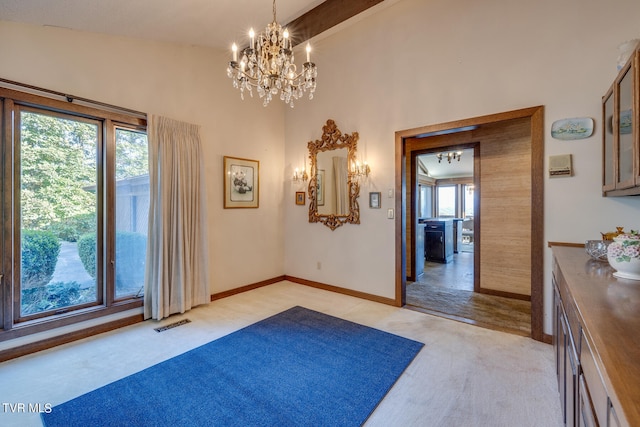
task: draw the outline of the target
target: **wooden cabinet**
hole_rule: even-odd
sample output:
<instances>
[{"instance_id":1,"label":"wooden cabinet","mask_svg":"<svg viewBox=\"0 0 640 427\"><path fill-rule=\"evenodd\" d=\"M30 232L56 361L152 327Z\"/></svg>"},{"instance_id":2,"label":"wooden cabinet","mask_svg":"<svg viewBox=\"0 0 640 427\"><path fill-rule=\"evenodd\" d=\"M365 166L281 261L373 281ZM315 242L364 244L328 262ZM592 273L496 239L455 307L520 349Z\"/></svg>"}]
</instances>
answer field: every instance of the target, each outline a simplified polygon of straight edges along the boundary
<instances>
[{"instance_id":1,"label":"wooden cabinet","mask_svg":"<svg viewBox=\"0 0 640 427\"><path fill-rule=\"evenodd\" d=\"M443 263L450 263L453 259L453 221L450 219L430 219L425 221L425 257L427 261L431 261Z\"/></svg>"},{"instance_id":2,"label":"wooden cabinet","mask_svg":"<svg viewBox=\"0 0 640 427\"><path fill-rule=\"evenodd\" d=\"M638 124L640 117L640 50L636 48L627 63L620 71L612 86L603 97L602 105L603 123L602 129L603 137L603 173L602 190L604 196L640 195L640 136Z\"/></svg>"},{"instance_id":3,"label":"wooden cabinet","mask_svg":"<svg viewBox=\"0 0 640 427\"><path fill-rule=\"evenodd\" d=\"M578 407L577 394L579 367L578 354L573 335L570 328L569 323L560 294L558 287L554 279L554 305L555 309L554 324L554 347L556 359L556 372L562 412L565 425L570 426L576 426L577 414Z\"/></svg>"},{"instance_id":4,"label":"wooden cabinet","mask_svg":"<svg viewBox=\"0 0 640 427\"><path fill-rule=\"evenodd\" d=\"M583 333L581 334L580 355L581 379L580 400L584 406L580 414L587 420L593 419L598 423L594 425L607 426L608 413L610 405L609 397L602 378L600 370L595 361L594 355L588 340Z\"/></svg>"},{"instance_id":5,"label":"wooden cabinet","mask_svg":"<svg viewBox=\"0 0 640 427\"><path fill-rule=\"evenodd\" d=\"M613 270L608 264L591 260L582 248L560 247L553 246L553 341L559 394L566 426L640 426L640 342L638 338L640 329L640 282L612 277Z\"/></svg>"}]
</instances>

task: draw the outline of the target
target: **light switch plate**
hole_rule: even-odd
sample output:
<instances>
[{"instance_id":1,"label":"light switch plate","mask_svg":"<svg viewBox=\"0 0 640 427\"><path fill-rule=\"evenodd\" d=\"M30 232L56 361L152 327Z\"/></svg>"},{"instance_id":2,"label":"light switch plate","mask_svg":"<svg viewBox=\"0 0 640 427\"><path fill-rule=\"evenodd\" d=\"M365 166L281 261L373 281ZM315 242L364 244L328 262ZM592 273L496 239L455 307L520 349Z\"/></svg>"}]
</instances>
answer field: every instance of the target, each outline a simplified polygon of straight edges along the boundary
<instances>
[{"instance_id":1,"label":"light switch plate","mask_svg":"<svg viewBox=\"0 0 640 427\"><path fill-rule=\"evenodd\" d=\"M388 209L387 215L388 219L393 219L394 217L394 209Z\"/></svg>"}]
</instances>

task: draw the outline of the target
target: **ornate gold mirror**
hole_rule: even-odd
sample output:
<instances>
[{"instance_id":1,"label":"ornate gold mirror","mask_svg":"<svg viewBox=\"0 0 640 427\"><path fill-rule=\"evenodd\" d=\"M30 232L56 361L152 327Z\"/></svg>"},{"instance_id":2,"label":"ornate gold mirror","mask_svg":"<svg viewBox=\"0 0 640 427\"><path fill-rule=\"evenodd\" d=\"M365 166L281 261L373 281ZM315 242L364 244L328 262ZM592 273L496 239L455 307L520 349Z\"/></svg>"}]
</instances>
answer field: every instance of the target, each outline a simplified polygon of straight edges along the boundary
<instances>
[{"instance_id":1,"label":"ornate gold mirror","mask_svg":"<svg viewBox=\"0 0 640 427\"><path fill-rule=\"evenodd\" d=\"M308 192L310 202L309 207L309 223L319 222L334 230L346 223L360 224L358 199L360 190L359 185L351 169L356 160L358 133L344 134L338 129L334 121L329 119L323 127L322 139L308 142L311 165L311 173Z\"/></svg>"}]
</instances>

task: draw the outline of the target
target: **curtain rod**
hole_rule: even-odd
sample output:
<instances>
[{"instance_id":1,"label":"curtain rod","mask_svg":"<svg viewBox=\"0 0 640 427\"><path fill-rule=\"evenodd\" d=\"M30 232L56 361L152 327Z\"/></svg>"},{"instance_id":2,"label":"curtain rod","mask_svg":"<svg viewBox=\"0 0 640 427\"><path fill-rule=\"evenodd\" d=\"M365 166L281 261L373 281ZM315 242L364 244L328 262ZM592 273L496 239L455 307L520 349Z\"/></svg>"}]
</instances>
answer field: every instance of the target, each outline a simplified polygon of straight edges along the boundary
<instances>
[{"instance_id":1,"label":"curtain rod","mask_svg":"<svg viewBox=\"0 0 640 427\"><path fill-rule=\"evenodd\" d=\"M85 98L67 94L60 92L35 86L6 79L0 77L0 82L6 83L11 85L25 88L62 97L68 102L78 101L98 106L112 110L123 112L142 118L146 119L147 115L146 113L113 105L106 103Z\"/></svg>"}]
</instances>

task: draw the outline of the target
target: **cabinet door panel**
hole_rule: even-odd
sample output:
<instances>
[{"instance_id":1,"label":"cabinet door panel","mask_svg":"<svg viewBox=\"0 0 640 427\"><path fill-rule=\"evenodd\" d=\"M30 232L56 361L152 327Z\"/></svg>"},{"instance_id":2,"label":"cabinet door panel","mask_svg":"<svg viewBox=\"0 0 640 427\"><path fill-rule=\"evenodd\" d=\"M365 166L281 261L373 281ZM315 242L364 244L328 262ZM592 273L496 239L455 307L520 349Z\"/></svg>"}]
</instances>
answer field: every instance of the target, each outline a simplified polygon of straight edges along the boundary
<instances>
[{"instance_id":1,"label":"cabinet door panel","mask_svg":"<svg viewBox=\"0 0 640 427\"><path fill-rule=\"evenodd\" d=\"M635 183L636 187L640 187L640 125L638 122L638 116L640 112L640 51L638 48L634 54L633 60L634 68L634 73L633 77L635 94L633 102L633 108L635 120L634 123L633 132L635 152L634 160L635 164Z\"/></svg>"},{"instance_id":2,"label":"cabinet door panel","mask_svg":"<svg viewBox=\"0 0 640 427\"><path fill-rule=\"evenodd\" d=\"M630 66L622 73L617 85L618 105L617 116L617 130L618 142L616 151L618 167L616 189L622 189L631 187L635 185L634 162L634 123L635 115L633 99L634 101L634 70Z\"/></svg>"},{"instance_id":3,"label":"cabinet door panel","mask_svg":"<svg viewBox=\"0 0 640 427\"><path fill-rule=\"evenodd\" d=\"M614 108L613 85L603 98L603 184L603 191L607 191L615 189L616 177L614 166L614 128L613 124L614 118Z\"/></svg>"},{"instance_id":4,"label":"cabinet door panel","mask_svg":"<svg viewBox=\"0 0 640 427\"><path fill-rule=\"evenodd\" d=\"M609 406L608 421L608 426L611 427L621 427L621 426L614 408L610 402Z\"/></svg>"},{"instance_id":5,"label":"cabinet door panel","mask_svg":"<svg viewBox=\"0 0 640 427\"><path fill-rule=\"evenodd\" d=\"M563 421L567 424L570 409L568 403L571 399L569 395L573 391L567 381L570 369L570 363L568 359L569 332L568 327L564 313L563 307L559 306L558 318L559 328L559 365L558 382L561 402L561 406L563 417Z\"/></svg>"},{"instance_id":6,"label":"cabinet door panel","mask_svg":"<svg viewBox=\"0 0 640 427\"><path fill-rule=\"evenodd\" d=\"M567 351L565 373L566 403L566 407L565 424L568 426L574 426L575 424L577 407L576 396L578 377L578 370L579 368L577 355L573 340L569 334L567 341Z\"/></svg>"},{"instance_id":7,"label":"cabinet door panel","mask_svg":"<svg viewBox=\"0 0 640 427\"><path fill-rule=\"evenodd\" d=\"M588 389L591 400L591 404L597 420L599 424L606 425L608 412L609 400L601 375L597 366L591 349L592 345L583 333L581 336L581 345L580 362L582 370L582 375Z\"/></svg>"},{"instance_id":8,"label":"cabinet door panel","mask_svg":"<svg viewBox=\"0 0 640 427\"><path fill-rule=\"evenodd\" d=\"M579 380L579 417L577 425L581 427L598 427L597 419L593 410L590 399L587 389L584 377L583 375L580 375Z\"/></svg>"}]
</instances>

